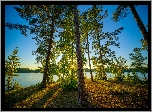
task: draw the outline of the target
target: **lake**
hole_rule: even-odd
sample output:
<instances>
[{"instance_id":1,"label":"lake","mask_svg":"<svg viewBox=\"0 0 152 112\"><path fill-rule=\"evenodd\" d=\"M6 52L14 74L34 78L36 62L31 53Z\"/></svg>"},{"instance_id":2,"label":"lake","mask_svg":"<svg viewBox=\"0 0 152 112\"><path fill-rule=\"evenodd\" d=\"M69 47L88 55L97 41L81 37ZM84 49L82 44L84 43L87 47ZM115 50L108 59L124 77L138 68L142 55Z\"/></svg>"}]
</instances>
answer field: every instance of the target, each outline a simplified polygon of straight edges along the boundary
<instances>
[{"instance_id":1,"label":"lake","mask_svg":"<svg viewBox=\"0 0 152 112\"><path fill-rule=\"evenodd\" d=\"M20 75L18 76L13 76L13 80L19 82L20 85L24 87L28 87L32 85L34 85L41 82L43 78L43 74L41 73L16 73ZM143 76L140 72L137 72L137 74L141 79L144 78L144 74ZM115 75L111 73L107 73L107 78L108 78L112 77L111 78ZM88 78L92 77L90 75L90 72L85 72L85 74ZM53 77L54 81L55 81L59 78L56 76ZM146 78L148 78L148 73L144 73L146 74ZM127 75L127 72L125 72L124 75ZM95 74L93 71L93 76L95 76Z\"/></svg>"}]
</instances>

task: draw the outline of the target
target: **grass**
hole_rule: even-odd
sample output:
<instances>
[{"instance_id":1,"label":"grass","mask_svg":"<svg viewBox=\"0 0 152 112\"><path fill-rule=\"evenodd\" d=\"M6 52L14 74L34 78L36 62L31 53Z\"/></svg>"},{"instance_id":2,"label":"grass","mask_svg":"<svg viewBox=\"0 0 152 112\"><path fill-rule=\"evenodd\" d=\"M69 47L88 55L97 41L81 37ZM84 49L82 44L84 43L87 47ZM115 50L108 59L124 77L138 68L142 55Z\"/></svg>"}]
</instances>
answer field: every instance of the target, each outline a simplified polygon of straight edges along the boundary
<instances>
[{"instance_id":1,"label":"grass","mask_svg":"<svg viewBox=\"0 0 152 112\"><path fill-rule=\"evenodd\" d=\"M9 108L148 108L148 85L134 84L131 85L126 83L119 83L104 81L98 81L92 82L91 80L87 79L85 81L85 88L87 95L88 100L87 102L88 106L86 107L82 107L77 104L78 99L78 95L77 91L73 91L67 92L62 90L58 83L56 83L49 85L44 89L40 89L39 85L37 85L17 90L12 90L8 93L7 91L5 94L5 106Z\"/></svg>"}]
</instances>

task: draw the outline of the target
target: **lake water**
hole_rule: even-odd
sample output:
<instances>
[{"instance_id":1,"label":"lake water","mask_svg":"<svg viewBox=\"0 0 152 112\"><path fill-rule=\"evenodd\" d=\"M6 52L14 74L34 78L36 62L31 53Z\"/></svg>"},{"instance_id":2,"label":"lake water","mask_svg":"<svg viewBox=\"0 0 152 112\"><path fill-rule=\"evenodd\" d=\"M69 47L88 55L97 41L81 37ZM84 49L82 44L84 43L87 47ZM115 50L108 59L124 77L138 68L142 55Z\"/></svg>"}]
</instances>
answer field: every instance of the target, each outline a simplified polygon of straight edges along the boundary
<instances>
[{"instance_id":1,"label":"lake water","mask_svg":"<svg viewBox=\"0 0 152 112\"><path fill-rule=\"evenodd\" d=\"M24 87L28 87L32 85L34 85L41 82L43 78L43 74L41 73L19 73L18 72L19 76L14 76L13 79L14 81L19 82L20 85ZM140 72L137 72L137 74L141 79L144 78L144 74L143 76ZM107 77L110 78L111 76L111 78L115 75L111 73L107 73ZM88 78L92 77L90 75L90 72L85 72L85 74ZM54 81L55 81L59 78L56 76L53 77ZM148 73L144 73L146 74L146 78L148 78ZM124 75L127 75L127 72L125 72ZM93 71L93 76L95 76L95 74Z\"/></svg>"}]
</instances>

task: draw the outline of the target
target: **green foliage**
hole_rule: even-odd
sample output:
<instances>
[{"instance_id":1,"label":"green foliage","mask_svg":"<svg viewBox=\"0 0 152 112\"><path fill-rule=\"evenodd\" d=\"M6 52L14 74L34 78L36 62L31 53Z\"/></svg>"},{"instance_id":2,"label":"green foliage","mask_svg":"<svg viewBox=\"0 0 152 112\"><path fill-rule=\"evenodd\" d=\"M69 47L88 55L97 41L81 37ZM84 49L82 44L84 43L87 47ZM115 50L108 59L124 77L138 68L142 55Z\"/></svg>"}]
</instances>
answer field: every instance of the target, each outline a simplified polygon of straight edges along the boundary
<instances>
[{"instance_id":1,"label":"green foliage","mask_svg":"<svg viewBox=\"0 0 152 112\"><path fill-rule=\"evenodd\" d=\"M123 76L115 76L112 78L108 78L108 81L113 82L123 82L124 81L124 77L126 76L121 75Z\"/></svg>"},{"instance_id":2,"label":"green foliage","mask_svg":"<svg viewBox=\"0 0 152 112\"><path fill-rule=\"evenodd\" d=\"M57 28L62 25L61 24L62 18L65 18L62 16L69 16L69 13L71 13L71 11L66 11L66 9L70 8L70 6L68 7L64 5L21 5L13 8L18 12L19 16L29 22L29 24L27 27L26 25L14 24L6 23L6 26L11 29L19 29L23 35L27 36L28 33L37 35L33 38L31 38L36 40L38 47L35 52L35 55L37 55L36 59L37 63L41 63L43 67L39 67L41 72L44 73L44 77L45 77L43 81L45 86L49 78L48 79L49 74L51 78L54 73L55 75L55 72L54 71L52 75L52 72L54 68L52 70L53 63L57 63L54 60L58 57L60 52L57 51L59 51L57 47L55 47L56 43L54 40L54 33L57 32Z\"/></svg>"},{"instance_id":3,"label":"green foliage","mask_svg":"<svg viewBox=\"0 0 152 112\"><path fill-rule=\"evenodd\" d=\"M10 76L7 76L6 83L6 85L4 85L8 88L6 89L9 90L12 88L13 84L12 79L14 77Z\"/></svg>"},{"instance_id":4,"label":"green foliage","mask_svg":"<svg viewBox=\"0 0 152 112\"><path fill-rule=\"evenodd\" d=\"M148 79L143 79L142 83L144 84L148 84Z\"/></svg>"},{"instance_id":5,"label":"green foliage","mask_svg":"<svg viewBox=\"0 0 152 112\"><path fill-rule=\"evenodd\" d=\"M146 78L144 72L145 74L145 69L144 65L146 65L146 63L144 63L144 60L148 59L146 58L148 57L143 57L141 51L143 50L140 48L134 48L133 52L134 50L134 55L133 53L129 54L131 57L129 57L132 61L133 59L132 65L131 63L131 67L134 67L142 73L143 73L145 78Z\"/></svg>"},{"instance_id":6,"label":"green foliage","mask_svg":"<svg viewBox=\"0 0 152 112\"><path fill-rule=\"evenodd\" d=\"M143 39L141 40L143 47L142 45L142 49L146 49L148 52L148 33L146 29L146 27L141 20L135 7L138 5L119 5L113 14L113 15L112 19L116 22L120 20L122 18L126 17L127 15L128 13L129 15L128 8L129 6L130 10L132 13L140 30L141 31L144 38L144 41Z\"/></svg>"},{"instance_id":7,"label":"green foliage","mask_svg":"<svg viewBox=\"0 0 152 112\"><path fill-rule=\"evenodd\" d=\"M90 68L89 70L88 68L84 68L85 73L86 72L90 72ZM92 69L91 68L92 72L94 72L94 69Z\"/></svg>"},{"instance_id":8,"label":"green foliage","mask_svg":"<svg viewBox=\"0 0 152 112\"><path fill-rule=\"evenodd\" d=\"M11 89L13 85L12 80L13 77L11 76L16 76L19 74L15 74L13 73L18 71L15 69L21 65L19 61L17 61L21 59L19 57L18 59L17 52L18 54L18 49L17 48L19 47L16 47L16 49L14 49L13 54L10 56L8 56L8 60L5 60L5 68L8 68L6 69L5 70L5 77L7 78L6 83L7 90L10 90Z\"/></svg>"},{"instance_id":9,"label":"green foliage","mask_svg":"<svg viewBox=\"0 0 152 112\"><path fill-rule=\"evenodd\" d=\"M119 76L114 76L113 80L114 78L114 81L123 81L125 77L124 75L117 75Z\"/></svg>"},{"instance_id":10,"label":"green foliage","mask_svg":"<svg viewBox=\"0 0 152 112\"><path fill-rule=\"evenodd\" d=\"M148 79L142 79L144 80L140 79L140 77L136 74L138 73L132 72L133 75L130 75L130 72L128 72L127 75L114 76L113 78L108 78L108 81L113 82L122 82L136 84L142 83L143 84L147 84L148 83Z\"/></svg>"},{"instance_id":11,"label":"green foliage","mask_svg":"<svg viewBox=\"0 0 152 112\"><path fill-rule=\"evenodd\" d=\"M5 60L5 68L7 68L7 71L6 69L5 74L6 78L7 76L11 76L18 75L13 73L18 71L15 69L21 65L19 61L17 61L21 59L20 58L19 59L17 55L18 49L14 49L13 54L9 56L8 55L8 60ZM18 48L17 46L16 48Z\"/></svg>"},{"instance_id":12,"label":"green foliage","mask_svg":"<svg viewBox=\"0 0 152 112\"><path fill-rule=\"evenodd\" d=\"M118 59L116 57L114 58L116 63L111 62L113 63L109 66L108 67L109 71L114 74L115 74L114 79L116 81L123 81L124 79L124 74L123 76L124 72L124 71L122 70L127 69L126 62L128 60L126 60L120 56Z\"/></svg>"},{"instance_id":13,"label":"green foliage","mask_svg":"<svg viewBox=\"0 0 152 112\"><path fill-rule=\"evenodd\" d=\"M132 81L132 77L131 77L130 73L127 73L127 75L124 80L128 82L131 82Z\"/></svg>"},{"instance_id":14,"label":"green foliage","mask_svg":"<svg viewBox=\"0 0 152 112\"><path fill-rule=\"evenodd\" d=\"M19 86L21 85L17 82L14 82L14 84L12 88L13 90L17 90L22 88L22 86Z\"/></svg>"},{"instance_id":15,"label":"green foliage","mask_svg":"<svg viewBox=\"0 0 152 112\"><path fill-rule=\"evenodd\" d=\"M148 50L148 44L146 40L142 39L141 38L142 48L140 49L145 50L149 51Z\"/></svg>"},{"instance_id":16,"label":"green foliage","mask_svg":"<svg viewBox=\"0 0 152 112\"><path fill-rule=\"evenodd\" d=\"M126 14L129 14L127 7L128 9L128 5L119 5L115 11L114 11L112 19L116 22L120 20L121 19L122 19L128 15Z\"/></svg>"},{"instance_id":17,"label":"green foliage","mask_svg":"<svg viewBox=\"0 0 152 112\"><path fill-rule=\"evenodd\" d=\"M112 82L113 80L113 78L108 78L108 81Z\"/></svg>"},{"instance_id":18,"label":"green foliage","mask_svg":"<svg viewBox=\"0 0 152 112\"><path fill-rule=\"evenodd\" d=\"M142 80L138 77L137 73L133 72L132 71L133 76L129 75L131 74L129 73L125 76L124 81L131 83L138 84L138 83L142 83Z\"/></svg>"},{"instance_id":19,"label":"green foliage","mask_svg":"<svg viewBox=\"0 0 152 112\"><path fill-rule=\"evenodd\" d=\"M102 20L97 17L101 16L99 12L102 11L102 7L100 8L98 8L94 6L93 9L94 12L98 12L94 18L98 18L99 20L98 22L96 19L93 19L92 22L92 28L93 28L91 32L90 33L92 36L93 41L92 44L92 50L93 48L96 56L97 57L93 56L91 59L95 68L95 72L99 75L95 76L98 78L96 79L102 79L106 80L106 73L104 73L108 70L104 67L107 65L110 67L109 72L113 71L111 72L115 74L119 71L117 70L118 68L120 72L122 68L123 69L122 65L118 63L120 66L121 67L116 67L116 64L112 61L115 61L112 59L116 59L115 51L113 51L108 47L111 46L115 46L119 48L119 44L121 43L115 43L117 42L119 37L115 37L122 32L123 28L124 27L122 27L118 29L113 32L109 33L110 32L104 32L102 31L103 27L103 23L102 23L99 21ZM107 11L106 11L104 15L103 14L102 19L108 16ZM104 41L105 39L105 45L103 44L102 46L101 41ZM123 59L121 60L124 61ZM120 62L122 63L124 62ZM118 59L119 61L119 58Z\"/></svg>"},{"instance_id":20,"label":"green foliage","mask_svg":"<svg viewBox=\"0 0 152 112\"><path fill-rule=\"evenodd\" d=\"M100 74L96 74L95 76L95 80L107 80L107 77Z\"/></svg>"},{"instance_id":21,"label":"green foliage","mask_svg":"<svg viewBox=\"0 0 152 112\"><path fill-rule=\"evenodd\" d=\"M61 86L64 92L65 91L74 91L78 89L78 81L76 77L71 75L70 76L66 78L61 82Z\"/></svg>"}]
</instances>

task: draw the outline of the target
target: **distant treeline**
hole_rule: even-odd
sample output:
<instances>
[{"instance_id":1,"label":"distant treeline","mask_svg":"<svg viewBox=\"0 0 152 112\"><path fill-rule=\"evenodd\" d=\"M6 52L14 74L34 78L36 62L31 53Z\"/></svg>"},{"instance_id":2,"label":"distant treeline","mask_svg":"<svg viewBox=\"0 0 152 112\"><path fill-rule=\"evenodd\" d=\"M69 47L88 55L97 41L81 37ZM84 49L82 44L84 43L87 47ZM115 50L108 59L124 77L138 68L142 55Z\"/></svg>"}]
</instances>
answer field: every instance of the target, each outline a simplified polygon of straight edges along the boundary
<instances>
[{"instance_id":1,"label":"distant treeline","mask_svg":"<svg viewBox=\"0 0 152 112\"><path fill-rule=\"evenodd\" d=\"M135 72L139 72L139 70L137 70L134 68L130 68L126 70L123 70L123 72L132 72L134 69ZM148 68L146 67L144 67L145 73L148 73ZM84 68L85 72L90 72L90 69L86 68ZM106 72L110 73L109 72L109 69L107 68L106 67ZM94 69L92 69L92 72L94 72Z\"/></svg>"},{"instance_id":2,"label":"distant treeline","mask_svg":"<svg viewBox=\"0 0 152 112\"><path fill-rule=\"evenodd\" d=\"M16 70L18 71L14 73L40 73L40 70L38 69L33 70L28 68L17 68ZM7 68L4 69L7 70Z\"/></svg>"},{"instance_id":3,"label":"distant treeline","mask_svg":"<svg viewBox=\"0 0 152 112\"><path fill-rule=\"evenodd\" d=\"M27 68L17 68L17 73L39 73L40 71L40 69L36 69L34 70Z\"/></svg>"},{"instance_id":4,"label":"distant treeline","mask_svg":"<svg viewBox=\"0 0 152 112\"><path fill-rule=\"evenodd\" d=\"M34 70L27 68L17 68L17 72L15 73L40 73L40 69L36 69ZM123 72L132 72L132 70L135 70L135 72L140 72L134 68L130 68L127 70L123 70ZM86 68L84 68L85 72L90 72L90 69ZM145 67L144 70L145 68L145 73L148 73L148 68ZM108 68L106 68L106 72L109 72ZM92 72L94 72L94 69L92 69ZM7 70L7 68L4 69Z\"/></svg>"},{"instance_id":5,"label":"distant treeline","mask_svg":"<svg viewBox=\"0 0 152 112\"><path fill-rule=\"evenodd\" d=\"M135 72L139 72L139 70L137 70L134 68L130 68L127 70L122 70L125 72L132 72L133 69ZM148 69L149 68L145 67L144 68L145 73L148 73Z\"/></svg>"}]
</instances>

